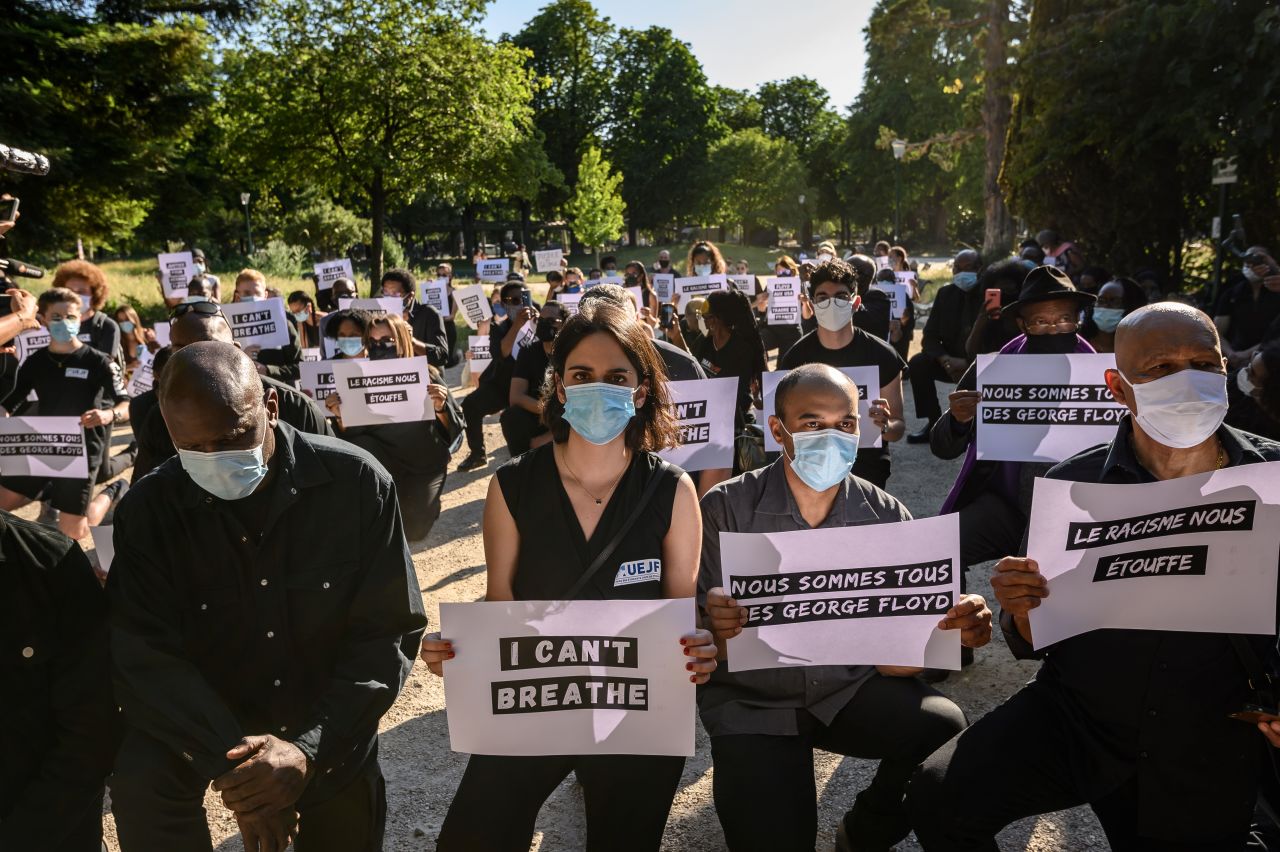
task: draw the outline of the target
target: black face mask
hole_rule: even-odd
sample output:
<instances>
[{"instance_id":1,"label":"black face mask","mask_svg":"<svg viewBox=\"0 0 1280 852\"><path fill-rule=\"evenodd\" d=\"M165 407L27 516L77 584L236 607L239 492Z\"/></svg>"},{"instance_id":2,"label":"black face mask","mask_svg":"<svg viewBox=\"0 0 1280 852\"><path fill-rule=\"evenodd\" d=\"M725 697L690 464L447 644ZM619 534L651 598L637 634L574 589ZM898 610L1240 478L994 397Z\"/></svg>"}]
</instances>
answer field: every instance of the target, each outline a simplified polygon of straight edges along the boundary
<instances>
[{"instance_id":1,"label":"black face mask","mask_svg":"<svg viewBox=\"0 0 1280 852\"><path fill-rule=\"evenodd\" d=\"M1026 354L1069 354L1075 352L1078 344L1076 332L1061 333L1034 335L1027 335L1027 341L1025 350Z\"/></svg>"},{"instance_id":2,"label":"black face mask","mask_svg":"<svg viewBox=\"0 0 1280 852\"><path fill-rule=\"evenodd\" d=\"M377 360L392 359L398 357L398 355L394 341L390 339L383 339L381 340L371 341L368 347L368 355L371 360Z\"/></svg>"},{"instance_id":3,"label":"black face mask","mask_svg":"<svg viewBox=\"0 0 1280 852\"><path fill-rule=\"evenodd\" d=\"M545 343L551 342L555 339L559 329L555 320L549 319L539 319L536 324L535 329L535 335L538 340Z\"/></svg>"},{"instance_id":4,"label":"black face mask","mask_svg":"<svg viewBox=\"0 0 1280 852\"><path fill-rule=\"evenodd\" d=\"M625 275L625 285L629 287L634 286L638 286L639 281L638 276L632 273Z\"/></svg>"}]
</instances>

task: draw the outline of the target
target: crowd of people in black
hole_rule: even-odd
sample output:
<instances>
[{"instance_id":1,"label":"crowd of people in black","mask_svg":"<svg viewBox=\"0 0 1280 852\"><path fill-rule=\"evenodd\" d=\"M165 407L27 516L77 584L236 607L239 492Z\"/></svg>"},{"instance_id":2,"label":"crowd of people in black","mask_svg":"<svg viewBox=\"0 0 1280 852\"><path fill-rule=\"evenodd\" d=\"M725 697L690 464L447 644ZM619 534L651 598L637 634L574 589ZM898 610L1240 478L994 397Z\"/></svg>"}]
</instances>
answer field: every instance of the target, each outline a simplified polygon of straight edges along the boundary
<instances>
[{"instance_id":1,"label":"crowd of people in black","mask_svg":"<svg viewBox=\"0 0 1280 852\"><path fill-rule=\"evenodd\" d=\"M702 240L683 259L552 271L541 299L519 269L494 288L488 367L454 390L443 374L461 361L451 265L433 271L448 284L445 312L419 301L417 275L388 269L369 295L400 300L402 313L340 305L363 294L350 278L317 292L270 293L264 275L246 268L228 291L202 267L184 299L169 299L166 343L127 306L107 316L104 273L83 260L64 264L39 299L14 289L0 338L42 327L50 342L26 356L0 401L4 413L78 417L86 432L87 479L0 476L0 509L45 501L58 529L0 512L0 549L12 592L1 597L0 850L99 850L106 788L122 850L212 850L203 800L210 785L235 817L250 852L382 849L388 789L379 764L378 727L419 657L438 676L464 651L429 627L411 553L429 542L455 452L467 449L456 470L475 475L490 464L484 418L496 414L508 449L489 481L483 520L487 601L696 598L700 620L671 641L671 664L687 672L711 746L715 810L730 850L813 850L818 830L814 749L880 761L837 828L837 849L886 852L913 832L926 851L991 850L1001 828L1025 816L1090 804L1115 850L1240 850L1265 841L1280 722L1246 724L1227 718L1258 692L1257 669L1276 670L1276 636L1098 629L1035 651L1028 614L1047 594L1047 583L1024 544L1036 478L1132 485L1280 458L1280 269L1265 248L1255 246L1207 312L1161 291L1154 275L1114 276L1050 230L1003 258L962 250L935 291L903 247L880 243L866 256L823 243L813 258L781 256L750 294L732 286L698 297L660 299L653 275L751 275ZM997 625L1015 656L1043 659L1037 678L973 724L937 686L947 672L878 664L728 671L727 644L747 625L747 611L726 589L719 533L815 530L911 520L894 492L890 445L905 439L963 464L940 512L959 514L961 568L998 559L991 583L998 614L966 586L937 626L960 633L966 666ZM685 760L644 755L525 757L472 755L436 840L441 852L525 851L544 800L572 772L583 788L590 850L658 850ZM1105 385L1127 412L1111 442L1054 466L978 460L976 356L1114 352ZM344 426L341 393L318 399L299 389L300 364L316 348L339 360L426 357L434 421ZM688 474L659 457L679 441L668 383L708 377L736 378L734 466ZM219 300L256 301L275 295L287 305L288 345L240 349ZM799 308L795 323L772 323L767 279L795 279ZM93 567L77 542L102 523L113 526L114 560ZM879 378L865 417L847 367L873 368ZM617 566L644 559L662 566L651 582L617 584ZM764 412L763 377L772 367L788 371ZM147 364L154 384L130 397L125 384ZM130 446L112 454L112 426L131 425ZM878 431L882 447L858 449L864 431ZM904 380L919 423L908 424ZM782 452L765 452L766 431Z\"/></svg>"}]
</instances>

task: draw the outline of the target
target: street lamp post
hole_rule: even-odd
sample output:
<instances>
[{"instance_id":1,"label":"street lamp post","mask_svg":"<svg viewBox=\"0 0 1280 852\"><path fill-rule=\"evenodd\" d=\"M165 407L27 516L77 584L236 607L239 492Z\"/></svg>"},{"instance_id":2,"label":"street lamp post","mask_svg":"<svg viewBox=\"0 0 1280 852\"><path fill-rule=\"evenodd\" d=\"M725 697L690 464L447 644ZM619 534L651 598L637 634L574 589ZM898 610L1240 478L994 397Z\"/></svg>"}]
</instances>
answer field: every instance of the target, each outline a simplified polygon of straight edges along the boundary
<instances>
[{"instance_id":1,"label":"street lamp post","mask_svg":"<svg viewBox=\"0 0 1280 852\"><path fill-rule=\"evenodd\" d=\"M895 162L895 218L893 238L894 243L899 243L900 223L901 191L901 162L906 150L907 142L901 139L895 139L890 143Z\"/></svg>"},{"instance_id":2,"label":"street lamp post","mask_svg":"<svg viewBox=\"0 0 1280 852\"><path fill-rule=\"evenodd\" d=\"M240 200L244 209L246 225L247 250L248 254L254 253L254 248L251 227L249 205L251 194L243 191L240 195Z\"/></svg>"}]
</instances>

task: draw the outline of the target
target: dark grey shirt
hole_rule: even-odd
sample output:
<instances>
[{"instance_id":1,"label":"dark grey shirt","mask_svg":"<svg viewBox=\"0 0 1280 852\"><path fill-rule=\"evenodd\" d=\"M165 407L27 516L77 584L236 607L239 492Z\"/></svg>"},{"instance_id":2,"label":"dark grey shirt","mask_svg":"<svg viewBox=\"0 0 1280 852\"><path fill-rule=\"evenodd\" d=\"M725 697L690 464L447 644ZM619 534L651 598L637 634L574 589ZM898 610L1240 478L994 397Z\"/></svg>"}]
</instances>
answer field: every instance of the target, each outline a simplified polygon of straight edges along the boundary
<instances>
[{"instance_id":1,"label":"dark grey shirt","mask_svg":"<svg viewBox=\"0 0 1280 852\"><path fill-rule=\"evenodd\" d=\"M806 710L823 723L828 725L875 672L874 666L815 666L732 672L722 665L705 685L699 687L698 701L701 719L710 736L741 734L798 735L797 710ZM769 466L749 472L714 487L702 498L703 542L698 588L699 603L704 605L707 591L723 585L719 532L771 533L811 529L800 513L785 476L783 457ZM819 528L842 527L912 520L909 511L893 497L868 482L850 475L843 482L830 512Z\"/></svg>"}]
</instances>

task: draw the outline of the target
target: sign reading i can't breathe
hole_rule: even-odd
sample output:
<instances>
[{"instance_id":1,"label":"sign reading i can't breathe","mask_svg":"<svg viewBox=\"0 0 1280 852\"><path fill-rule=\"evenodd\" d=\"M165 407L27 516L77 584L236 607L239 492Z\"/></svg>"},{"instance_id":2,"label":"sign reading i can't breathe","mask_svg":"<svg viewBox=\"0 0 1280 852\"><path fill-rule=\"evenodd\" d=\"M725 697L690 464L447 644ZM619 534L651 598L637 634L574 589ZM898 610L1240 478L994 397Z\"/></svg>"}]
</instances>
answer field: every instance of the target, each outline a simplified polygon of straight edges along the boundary
<instances>
[{"instance_id":1,"label":"sign reading i can't breathe","mask_svg":"<svg viewBox=\"0 0 1280 852\"><path fill-rule=\"evenodd\" d=\"M669 600L531 601L440 604L441 635L453 644L457 657L445 663L446 706L452 750L472 754L537 755L640 754L689 756L694 752L694 686L689 681L678 639L695 626L692 599Z\"/></svg>"},{"instance_id":2,"label":"sign reading i can't breathe","mask_svg":"<svg viewBox=\"0 0 1280 852\"><path fill-rule=\"evenodd\" d=\"M481 260L476 263L476 278L481 281L504 281L510 267L510 258L496 258Z\"/></svg>"},{"instance_id":3,"label":"sign reading i can't breathe","mask_svg":"<svg viewBox=\"0 0 1280 852\"><path fill-rule=\"evenodd\" d=\"M728 642L728 664L731 671L811 665L893 665L960 669L960 631L942 631L936 626L959 596L959 516L950 515L891 524L876 524L776 533L719 533L724 590L748 611L743 633Z\"/></svg>"},{"instance_id":4,"label":"sign reading i can't breathe","mask_svg":"<svg viewBox=\"0 0 1280 852\"><path fill-rule=\"evenodd\" d=\"M1030 615L1031 632L1037 649L1094 629L1117 628L1205 632L1275 634L1276 624L1277 555L1280 550L1280 462L1246 465L1166 481L1131 485L1086 483L1035 479L1027 549L1048 581L1050 593Z\"/></svg>"},{"instance_id":5,"label":"sign reading i can't breathe","mask_svg":"<svg viewBox=\"0 0 1280 852\"><path fill-rule=\"evenodd\" d=\"M870 400L879 397L879 369L873 366L839 368L841 372L850 378L859 390L859 448L879 447L883 445L882 434L870 417ZM781 447L774 438L767 424L767 418L775 413L775 400L777 384L791 371L787 370L777 370L762 374L762 391L765 426L765 450L773 452L781 451Z\"/></svg>"},{"instance_id":6,"label":"sign reading i can't breathe","mask_svg":"<svg viewBox=\"0 0 1280 852\"><path fill-rule=\"evenodd\" d=\"M328 290L332 288L334 282L340 278L346 278L354 281L354 276L352 264L350 258L343 258L313 265L318 291Z\"/></svg>"},{"instance_id":7,"label":"sign reading i can't breathe","mask_svg":"<svg viewBox=\"0 0 1280 852\"><path fill-rule=\"evenodd\" d=\"M278 297L251 302L237 302L221 305L221 310L230 325L235 342L245 349L254 346L264 349L276 349L286 347L290 342L283 301Z\"/></svg>"},{"instance_id":8,"label":"sign reading i can't breathe","mask_svg":"<svg viewBox=\"0 0 1280 852\"><path fill-rule=\"evenodd\" d=\"M426 357L375 360L332 360L335 391L341 402L341 419L344 427L427 421L434 419L435 413L432 401L427 391L430 380Z\"/></svg>"},{"instance_id":9,"label":"sign reading i can't breathe","mask_svg":"<svg viewBox=\"0 0 1280 852\"><path fill-rule=\"evenodd\" d=\"M304 361L299 366L300 371L299 386L302 392L318 402L323 402L336 388L332 361L324 360Z\"/></svg>"},{"instance_id":10,"label":"sign reading i can't breathe","mask_svg":"<svg viewBox=\"0 0 1280 852\"><path fill-rule=\"evenodd\" d=\"M705 379L669 382L667 386L673 412L678 423L680 442L677 447L660 451L661 457L687 471L733 468L735 406L738 381L733 377Z\"/></svg>"},{"instance_id":11,"label":"sign reading i can't breathe","mask_svg":"<svg viewBox=\"0 0 1280 852\"><path fill-rule=\"evenodd\" d=\"M83 428L78 417L0 417L0 475L80 479L88 478L87 452Z\"/></svg>"},{"instance_id":12,"label":"sign reading i can't breathe","mask_svg":"<svg viewBox=\"0 0 1280 852\"><path fill-rule=\"evenodd\" d=\"M1059 462L1084 450L1111 441L1126 410L1114 401L1102 378L1106 370L1115 368L1114 354L1079 354L1057 355L998 354L977 356L977 388L983 395L978 408L977 459L986 460L1030 462Z\"/></svg>"}]
</instances>

